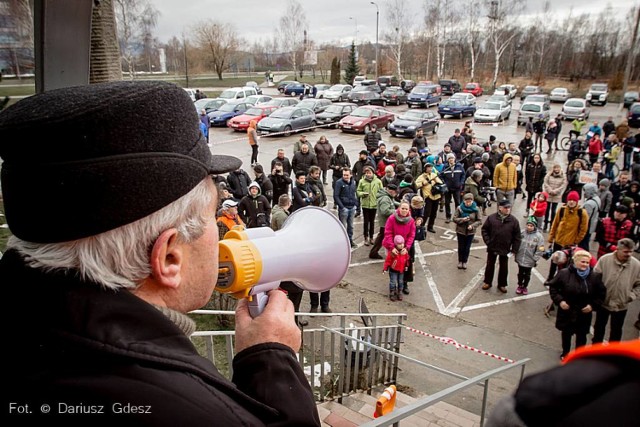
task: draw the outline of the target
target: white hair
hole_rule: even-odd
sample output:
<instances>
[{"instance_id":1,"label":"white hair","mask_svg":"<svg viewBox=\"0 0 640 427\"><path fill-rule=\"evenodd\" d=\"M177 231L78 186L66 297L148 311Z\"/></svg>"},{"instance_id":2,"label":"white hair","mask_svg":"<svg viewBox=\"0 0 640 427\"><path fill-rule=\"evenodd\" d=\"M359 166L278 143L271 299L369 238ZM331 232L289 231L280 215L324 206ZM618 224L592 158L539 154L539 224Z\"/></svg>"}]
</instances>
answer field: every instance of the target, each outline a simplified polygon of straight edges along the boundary
<instances>
[{"instance_id":1,"label":"white hair","mask_svg":"<svg viewBox=\"0 0 640 427\"><path fill-rule=\"evenodd\" d=\"M145 278L151 275L150 256L153 245L160 234L167 229L177 228L179 241L190 243L203 235L207 223L213 213L207 211L213 197L210 187L211 178L207 177L186 195L148 216L134 222L100 234L68 242L54 243L36 243L24 241L14 236L8 241L8 247L16 250L25 257L25 261L30 267L51 271L60 269L76 270L82 279L94 282L111 289L127 288L133 289Z\"/></svg>"}]
</instances>

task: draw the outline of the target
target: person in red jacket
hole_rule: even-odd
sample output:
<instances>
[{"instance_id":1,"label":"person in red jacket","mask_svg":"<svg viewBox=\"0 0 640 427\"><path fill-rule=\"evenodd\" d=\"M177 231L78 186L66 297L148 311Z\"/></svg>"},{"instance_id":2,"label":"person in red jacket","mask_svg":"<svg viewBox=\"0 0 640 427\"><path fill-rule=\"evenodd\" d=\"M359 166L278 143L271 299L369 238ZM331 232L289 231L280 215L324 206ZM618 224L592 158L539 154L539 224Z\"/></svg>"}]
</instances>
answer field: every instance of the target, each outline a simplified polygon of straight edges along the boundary
<instances>
[{"instance_id":1,"label":"person in red jacket","mask_svg":"<svg viewBox=\"0 0 640 427\"><path fill-rule=\"evenodd\" d=\"M547 206L548 193L543 191L536 194L534 200L532 201L530 206L531 210L531 216L535 217L537 224L538 229L542 232L544 227L544 219L546 214Z\"/></svg>"},{"instance_id":2,"label":"person in red jacket","mask_svg":"<svg viewBox=\"0 0 640 427\"><path fill-rule=\"evenodd\" d=\"M389 272L389 297L391 301L402 301L403 295L401 291L398 291L398 288L403 282L405 268L408 263L409 254L405 246L405 239L400 235L396 235L394 238L394 248L390 251L388 251L383 267L383 272Z\"/></svg>"},{"instance_id":3,"label":"person in red jacket","mask_svg":"<svg viewBox=\"0 0 640 427\"><path fill-rule=\"evenodd\" d=\"M629 213L627 206L620 204L614 208L614 218L606 217L599 221L596 228L596 240L599 244L597 255L598 259L604 255L615 251L617 242L623 238L630 237L633 226L632 221L628 219Z\"/></svg>"},{"instance_id":4,"label":"person in red jacket","mask_svg":"<svg viewBox=\"0 0 640 427\"><path fill-rule=\"evenodd\" d=\"M590 163L593 164L597 162L599 154L603 151L603 145L601 140L599 134L595 133L589 142L588 150Z\"/></svg>"}]
</instances>

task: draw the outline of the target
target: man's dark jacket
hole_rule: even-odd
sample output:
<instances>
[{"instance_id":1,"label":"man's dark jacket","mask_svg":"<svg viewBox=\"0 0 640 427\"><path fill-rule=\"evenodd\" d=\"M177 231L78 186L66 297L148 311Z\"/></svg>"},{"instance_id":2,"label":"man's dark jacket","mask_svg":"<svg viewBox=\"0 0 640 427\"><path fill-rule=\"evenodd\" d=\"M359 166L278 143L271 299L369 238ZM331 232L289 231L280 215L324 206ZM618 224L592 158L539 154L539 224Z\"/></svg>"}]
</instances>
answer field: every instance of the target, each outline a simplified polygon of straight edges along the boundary
<instances>
[{"instance_id":1,"label":"man's dark jacket","mask_svg":"<svg viewBox=\"0 0 640 427\"><path fill-rule=\"evenodd\" d=\"M511 214L501 219L497 212L488 216L481 229L483 240L487 247L487 251L491 251L501 255L508 255L509 252L517 253L521 243L521 230L517 219Z\"/></svg>"},{"instance_id":2,"label":"man's dark jacket","mask_svg":"<svg viewBox=\"0 0 640 427\"><path fill-rule=\"evenodd\" d=\"M27 267L15 251L9 250L0 261L0 272L7 302L3 311L3 337L6 349L3 380L5 391L5 409L12 402L29 405L30 415L5 412L9 425L115 426L320 426L311 390L293 351L287 347L274 343L256 345L238 353L233 360L233 383L225 379L211 362L200 356L187 336L159 310L127 291L104 290L97 284L81 280L76 273L47 273ZM73 405L103 410L104 414L60 414L60 410ZM127 405L150 413L118 414L113 411ZM51 411L44 414L41 408L46 404Z\"/></svg>"}]
</instances>

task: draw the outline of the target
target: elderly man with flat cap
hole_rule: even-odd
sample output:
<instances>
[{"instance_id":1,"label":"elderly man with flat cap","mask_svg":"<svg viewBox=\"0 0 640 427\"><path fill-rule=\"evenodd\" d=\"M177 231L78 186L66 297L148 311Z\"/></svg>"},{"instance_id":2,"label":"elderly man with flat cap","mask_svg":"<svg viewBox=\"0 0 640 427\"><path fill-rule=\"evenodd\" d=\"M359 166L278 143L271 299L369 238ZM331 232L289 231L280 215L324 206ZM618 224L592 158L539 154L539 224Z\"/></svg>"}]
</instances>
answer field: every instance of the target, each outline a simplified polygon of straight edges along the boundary
<instances>
[{"instance_id":1,"label":"elderly man with flat cap","mask_svg":"<svg viewBox=\"0 0 640 427\"><path fill-rule=\"evenodd\" d=\"M199 356L189 338L196 324L185 314L209 302L218 274L218 231L215 219L218 193L210 175L238 169L241 161L227 156L212 156L198 125L200 120L185 90L164 82L114 82L80 87L57 89L23 99L0 114L0 155L3 161L1 178L7 222L13 235L0 264L5 304L2 325L3 340L10 351L5 352L3 380L9 401L28 409L28 414L8 410L9 425L55 423L67 425L240 426L320 426L313 395L296 357L302 339L294 318L294 309L283 292L271 291L264 313L252 319L245 300L239 302L236 312L235 357L233 361L233 383L224 378L211 362ZM165 117L162 121L149 123L148 115Z\"/></svg>"}]
</instances>

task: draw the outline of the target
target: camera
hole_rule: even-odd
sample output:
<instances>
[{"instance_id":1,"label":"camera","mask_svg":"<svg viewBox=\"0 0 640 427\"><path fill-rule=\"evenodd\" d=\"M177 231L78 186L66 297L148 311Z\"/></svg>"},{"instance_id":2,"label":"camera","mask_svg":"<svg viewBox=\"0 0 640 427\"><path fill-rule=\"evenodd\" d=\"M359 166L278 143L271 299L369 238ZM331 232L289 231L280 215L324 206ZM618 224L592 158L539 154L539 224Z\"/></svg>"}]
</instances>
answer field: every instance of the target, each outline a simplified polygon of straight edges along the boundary
<instances>
[{"instance_id":1,"label":"camera","mask_svg":"<svg viewBox=\"0 0 640 427\"><path fill-rule=\"evenodd\" d=\"M543 252L542 257L543 259L548 260L550 259L553 253L553 248L549 248Z\"/></svg>"},{"instance_id":2,"label":"camera","mask_svg":"<svg viewBox=\"0 0 640 427\"><path fill-rule=\"evenodd\" d=\"M484 197L485 197L486 201L485 203L486 207L491 207L491 204L492 200L495 200L496 187L484 186L486 187L481 187L479 190L479 194Z\"/></svg>"}]
</instances>

